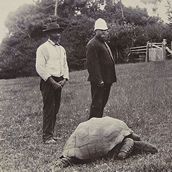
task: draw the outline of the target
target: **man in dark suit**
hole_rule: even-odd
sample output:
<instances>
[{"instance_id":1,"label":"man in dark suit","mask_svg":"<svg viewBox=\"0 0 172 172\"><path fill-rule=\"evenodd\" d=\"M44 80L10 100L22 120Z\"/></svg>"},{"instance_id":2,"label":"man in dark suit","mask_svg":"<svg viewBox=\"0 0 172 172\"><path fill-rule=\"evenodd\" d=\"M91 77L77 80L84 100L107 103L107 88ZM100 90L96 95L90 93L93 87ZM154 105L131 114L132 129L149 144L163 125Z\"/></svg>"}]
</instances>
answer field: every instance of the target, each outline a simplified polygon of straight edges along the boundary
<instances>
[{"instance_id":1,"label":"man in dark suit","mask_svg":"<svg viewBox=\"0 0 172 172\"><path fill-rule=\"evenodd\" d=\"M110 49L106 42L105 43L108 33L108 28L106 23L104 19L99 18L95 23L94 29L95 33L95 36L88 42L86 50L87 63L87 67L89 75L88 79L90 82L91 86L92 104L91 102L90 114L89 119L93 117L99 117L99 118L103 116L103 111L106 104L108 100L111 87L113 82L117 82L116 81L115 62Z\"/></svg>"}]
</instances>

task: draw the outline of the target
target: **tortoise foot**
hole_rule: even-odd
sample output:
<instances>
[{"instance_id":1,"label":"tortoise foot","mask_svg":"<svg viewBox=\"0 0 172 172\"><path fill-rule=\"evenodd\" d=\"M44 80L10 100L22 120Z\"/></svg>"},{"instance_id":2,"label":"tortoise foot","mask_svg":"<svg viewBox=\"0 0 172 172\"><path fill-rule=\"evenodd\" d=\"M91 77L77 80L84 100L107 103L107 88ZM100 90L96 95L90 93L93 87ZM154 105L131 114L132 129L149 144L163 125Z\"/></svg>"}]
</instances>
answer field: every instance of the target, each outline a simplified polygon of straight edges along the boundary
<instances>
[{"instance_id":1,"label":"tortoise foot","mask_svg":"<svg viewBox=\"0 0 172 172\"><path fill-rule=\"evenodd\" d=\"M118 155L119 160L120 159L124 159L128 157L132 151L133 149L134 143L133 139L129 138L125 138L127 139L124 139L124 142L122 146Z\"/></svg>"},{"instance_id":2,"label":"tortoise foot","mask_svg":"<svg viewBox=\"0 0 172 172\"><path fill-rule=\"evenodd\" d=\"M57 169L61 168L65 168L72 165L71 160L70 158L66 157L62 157L62 158L58 160L55 164L54 168Z\"/></svg>"}]
</instances>

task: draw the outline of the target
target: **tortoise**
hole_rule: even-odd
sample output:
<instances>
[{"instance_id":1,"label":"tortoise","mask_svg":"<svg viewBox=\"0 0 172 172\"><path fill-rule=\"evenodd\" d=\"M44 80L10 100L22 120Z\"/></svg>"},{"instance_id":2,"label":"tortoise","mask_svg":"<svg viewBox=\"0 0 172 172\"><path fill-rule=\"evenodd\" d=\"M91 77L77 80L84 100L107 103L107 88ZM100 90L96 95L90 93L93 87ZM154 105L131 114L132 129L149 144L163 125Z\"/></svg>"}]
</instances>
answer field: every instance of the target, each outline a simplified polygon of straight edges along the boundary
<instances>
[{"instance_id":1,"label":"tortoise","mask_svg":"<svg viewBox=\"0 0 172 172\"><path fill-rule=\"evenodd\" d=\"M118 119L107 116L100 118L92 118L85 122L80 123L73 133L69 138L66 143L64 147L62 155L58 161L57 161L55 166L62 167L66 167L75 163L79 163L97 159L103 157L107 155L111 155L115 156L120 159L124 159L128 157L131 153L137 150L153 153L157 153L157 148L153 145L145 141L141 141L140 137L129 128L126 123Z\"/></svg>"}]
</instances>

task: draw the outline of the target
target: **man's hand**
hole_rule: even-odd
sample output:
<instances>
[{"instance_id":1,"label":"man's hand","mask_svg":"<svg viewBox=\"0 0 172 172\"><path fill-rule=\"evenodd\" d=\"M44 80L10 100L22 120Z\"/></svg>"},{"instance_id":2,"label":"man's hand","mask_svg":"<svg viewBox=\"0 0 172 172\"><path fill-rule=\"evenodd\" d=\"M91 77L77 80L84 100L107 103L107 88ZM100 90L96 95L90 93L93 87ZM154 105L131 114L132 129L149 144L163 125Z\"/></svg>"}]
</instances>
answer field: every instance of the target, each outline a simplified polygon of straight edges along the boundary
<instances>
[{"instance_id":1,"label":"man's hand","mask_svg":"<svg viewBox=\"0 0 172 172\"><path fill-rule=\"evenodd\" d=\"M102 80L100 83L99 82L97 86L99 87L103 87L104 86L104 82Z\"/></svg>"},{"instance_id":2,"label":"man's hand","mask_svg":"<svg viewBox=\"0 0 172 172\"><path fill-rule=\"evenodd\" d=\"M63 88L62 87L60 83L59 85L59 82L54 81L56 82L52 83L52 85L55 90Z\"/></svg>"},{"instance_id":3,"label":"man's hand","mask_svg":"<svg viewBox=\"0 0 172 172\"><path fill-rule=\"evenodd\" d=\"M52 77L49 77L47 80L47 82L49 82L55 90L59 89L63 88L62 87L60 83L55 81Z\"/></svg>"},{"instance_id":4,"label":"man's hand","mask_svg":"<svg viewBox=\"0 0 172 172\"><path fill-rule=\"evenodd\" d=\"M62 79L64 80L58 82L58 84L62 85L60 86L63 87L65 85L66 81L66 79Z\"/></svg>"}]
</instances>

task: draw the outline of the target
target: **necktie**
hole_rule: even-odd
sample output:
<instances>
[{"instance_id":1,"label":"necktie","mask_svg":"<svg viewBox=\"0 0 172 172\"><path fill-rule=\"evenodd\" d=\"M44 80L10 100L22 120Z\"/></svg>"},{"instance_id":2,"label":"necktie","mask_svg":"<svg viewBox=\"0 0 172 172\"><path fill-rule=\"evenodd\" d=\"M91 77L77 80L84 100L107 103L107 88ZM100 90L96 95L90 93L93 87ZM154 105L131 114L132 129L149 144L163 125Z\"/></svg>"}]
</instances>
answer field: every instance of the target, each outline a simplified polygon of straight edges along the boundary
<instances>
[{"instance_id":1,"label":"necktie","mask_svg":"<svg viewBox=\"0 0 172 172\"><path fill-rule=\"evenodd\" d=\"M60 44L59 43L55 43L56 46L60 46Z\"/></svg>"}]
</instances>

